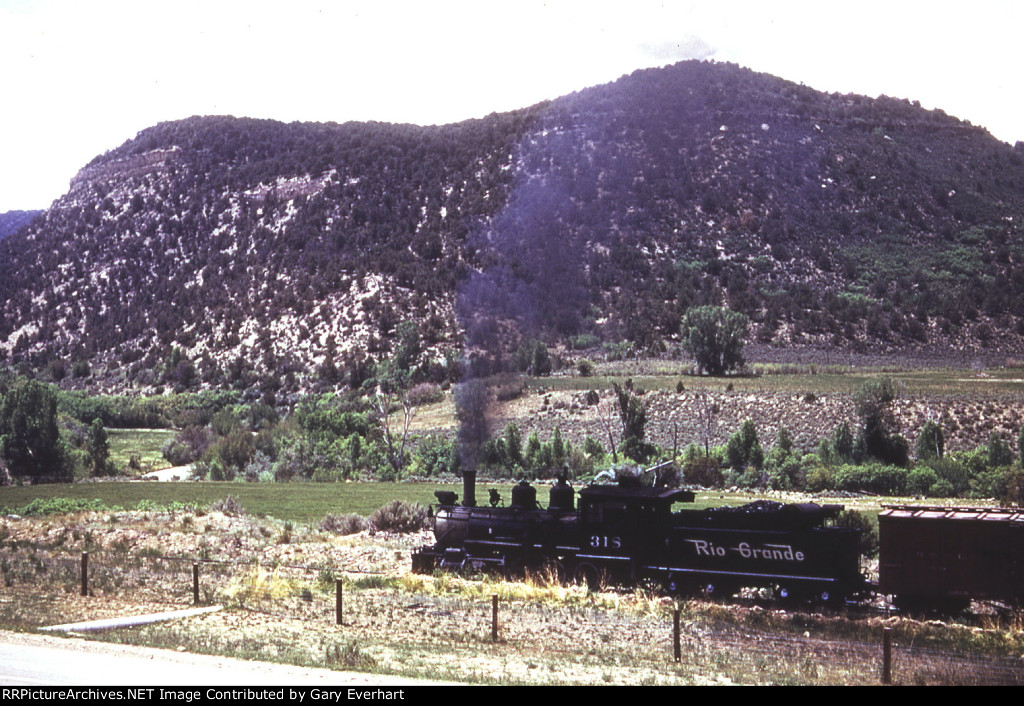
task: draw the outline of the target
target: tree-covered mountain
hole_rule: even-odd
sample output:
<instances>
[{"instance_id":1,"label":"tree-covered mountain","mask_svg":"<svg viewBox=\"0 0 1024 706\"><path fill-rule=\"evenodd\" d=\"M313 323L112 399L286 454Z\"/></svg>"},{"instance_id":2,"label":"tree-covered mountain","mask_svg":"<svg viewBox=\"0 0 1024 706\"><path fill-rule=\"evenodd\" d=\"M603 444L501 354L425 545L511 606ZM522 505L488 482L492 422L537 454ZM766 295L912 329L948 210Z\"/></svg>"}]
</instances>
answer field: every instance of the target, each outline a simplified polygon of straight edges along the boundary
<instances>
[{"instance_id":1,"label":"tree-covered mountain","mask_svg":"<svg viewBox=\"0 0 1024 706\"><path fill-rule=\"evenodd\" d=\"M14 210L0 213L0 240L30 223L41 211Z\"/></svg>"},{"instance_id":2,"label":"tree-covered mountain","mask_svg":"<svg viewBox=\"0 0 1024 706\"><path fill-rule=\"evenodd\" d=\"M40 369L55 360L81 364L116 386L227 384L287 387L360 382L370 364L414 340L419 375L450 375L443 354L468 346L485 350L492 366L525 336L563 342L627 340L651 350L679 337L679 322L690 307L721 303L750 317L752 336L766 345L805 344L843 351L994 346L1016 355L1024 338L1024 154L965 122L902 100L829 94L727 64L688 62L646 71L515 112L435 128L377 123L304 124L201 116L156 126L85 166L62 198L25 230L0 242L0 353Z\"/></svg>"}]
</instances>

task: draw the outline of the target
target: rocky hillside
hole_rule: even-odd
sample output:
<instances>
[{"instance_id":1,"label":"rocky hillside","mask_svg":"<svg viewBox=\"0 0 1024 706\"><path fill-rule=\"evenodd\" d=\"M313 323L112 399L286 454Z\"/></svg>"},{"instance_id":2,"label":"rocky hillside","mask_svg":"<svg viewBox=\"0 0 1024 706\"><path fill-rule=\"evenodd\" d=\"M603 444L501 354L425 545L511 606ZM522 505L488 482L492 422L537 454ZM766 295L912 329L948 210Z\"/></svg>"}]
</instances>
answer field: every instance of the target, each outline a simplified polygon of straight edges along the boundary
<instances>
[{"instance_id":1,"label":"rocky hillside","mask_svg":"<svg viewBox=\"0 0 1024 706\"><path fill-rule=\"evenodd\" d=\"M758 343L866 353L916 349L990 350L1005 356L1024 350L1024 154L965 122L902 100L828 94L726 64L688 62L631 76L515 112L439 127L369 123L291 124L225 117L199 117L155 126L85 166L64 196L28 228L0 243L0 355L41 370L57 359L111 388L220 385L284 390L359 383L371 363L415 338L413 363L425 378L452 375L445 355L468 344L485 350L494 365L526 335L574 346L624 340L655 352L678 337L678 321L689 306L719 302L750 315Z\"/></svg>"},{"instance_id":2,"label":"rocky hillside","mask_svg":"<svg viewBox=\"0 0 1024 706\"><path fill-rule=\"evenodd\" d=\"M26 226L37 216L42 212L39 211L7 211L0 214L0 240Z\"/></svg>"}]
</instances>

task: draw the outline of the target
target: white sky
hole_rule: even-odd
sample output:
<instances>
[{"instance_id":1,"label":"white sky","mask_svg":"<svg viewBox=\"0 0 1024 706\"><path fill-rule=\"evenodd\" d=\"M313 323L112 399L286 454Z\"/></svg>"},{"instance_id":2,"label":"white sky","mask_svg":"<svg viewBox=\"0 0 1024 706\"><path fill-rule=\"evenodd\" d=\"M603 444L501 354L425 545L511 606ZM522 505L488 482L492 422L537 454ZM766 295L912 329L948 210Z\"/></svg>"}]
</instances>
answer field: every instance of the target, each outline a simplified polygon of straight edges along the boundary
<instances>
[{"instance_id":1,"label":"white sky","mask_svg":"<svg viewBox=\"0 0 1024 706\"><path fill-rule=\"evenodd\" d=\"M970 121L1009 143L1024 139L1024 86L1020 36L1024 23L1024 3L1018 0L803 2L708 0L696 2L538 0L274 0L0 0L0 210L44 208L67 190L69 180L88 161L156 123L201 114L225 114L293 121L373 120L425 124L446 123L517 108L615 79L634 70L694 57L730 61L822 90L908 98Z\"/></svg>"}]
</instances>

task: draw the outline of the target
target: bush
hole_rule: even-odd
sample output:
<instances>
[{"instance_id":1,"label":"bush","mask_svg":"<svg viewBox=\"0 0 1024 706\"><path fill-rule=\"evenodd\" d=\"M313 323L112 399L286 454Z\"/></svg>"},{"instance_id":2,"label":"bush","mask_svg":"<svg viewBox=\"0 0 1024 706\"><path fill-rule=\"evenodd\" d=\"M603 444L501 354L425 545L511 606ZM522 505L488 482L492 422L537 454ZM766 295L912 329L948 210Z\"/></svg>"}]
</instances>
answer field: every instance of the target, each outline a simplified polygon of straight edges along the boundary
<instances>
[{"instance_id":1,"label":"bush","mask_svg":"<svg viewBox=\"0 0 1024 706\"><path fill-rule=\"evenodd\" d=\"M436 384L428 382L423 382L412 387L409 392L409 400L415 406L419 406L441 402L444 398L444 394L440 387Z\"/></svg>"},{"instance_id":2,"label":"bush","mask_svg":"<svg viewBox=\"0 0 1024 706\"><path fill-rule=\"evenodd\" d=\"M208 510L212 512L220 512L227 516L233 517L237 516L246 515L246 510L237 498L229 495L225 498L211 503Z\"/></svg>"},{"instance_id":3,"label":"bush","mask_svg":"<svg viewBox=\"0 0 1024 706\"><path fill-rule=\"evenodd\" d=\"M368 518L367 525L372 531L406 533L419 531L427 527L428 514L426 509L417 503L409 503L399 500L395 500L378 509Z\"/></svg>"},{"instance_id":4,"label":"bush","mask_svg":"<svg viewBox=\"0 0 1024 706\"><path fill-rule=\"evenodd\" d=\"M703 449L692 443L683 454L682 470L683 476L687 484L705 487L720 487L724 480L719 459L714 454L706 456Z\"/></svg>"},{"instance_id":5,"label":"bush","mask_svg":"<svg viewBox=\"0 0 1024 706\"><path fill-rule=\"evenodd\" d=\"M417 448L413 458L412 475L428 477L451 473L458 473L460 466L457 444L453 441L440 436L428 436L421 441Z\"/></svg>"},{"instance_id":6,"label":"bush","mask_svg":"<svg viewBox=\"0 0 1024 706\"><path fill-rule=\"evenodd\" d=\"M833 474L832 479L835 486L831 489L856 492L860 491L869 492L881 495L900 495L906 491L907 483L907 471L899 467L873 463L861 465L843 465L837 468Z\"/></svg>"},{"instance_id":7,"label":"bush","mask_svg":"<svg viewBox=\"0 0 1024 706\"><path fill-rule=\"evenodd\" d=\"M358 533L366 529L367 523L366 519L356 514L327 514L318 525L321 531L334 533L342 535L349 535Z\"/></svg>"},{"instance_id":8,"label":"bush","mask_svg":"<svg viewBox=\"0 0 1024 706\"><path fill-rule=\"evenodd\" d=\"M932 495L933 487L939 482L939 478L934 470L926 466L920 466L913 469L908 473L907 482L907 492L913 495L928 497Z\"/></svg>"}]
</instances>

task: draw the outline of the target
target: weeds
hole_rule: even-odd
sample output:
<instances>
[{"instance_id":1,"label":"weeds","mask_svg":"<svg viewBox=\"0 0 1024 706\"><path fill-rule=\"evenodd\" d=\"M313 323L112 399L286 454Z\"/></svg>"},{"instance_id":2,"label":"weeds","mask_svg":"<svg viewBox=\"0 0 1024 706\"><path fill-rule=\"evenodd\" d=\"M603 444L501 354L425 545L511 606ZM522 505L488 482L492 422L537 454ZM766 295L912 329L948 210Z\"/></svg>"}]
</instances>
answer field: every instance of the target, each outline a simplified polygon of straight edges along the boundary
<instances>
[{"instance_id":1,"label":"weeds","mask_svg":"<svg viewBox=\"0 0 1024 706\"><path fill-rule=\"evenodd\" d=\"M355 640L350 640L340 643L331 643L324 646L324 662L329 668L338 669L348 669L363 670L370 669L376 666L376 660L361 649Z\"/></svg>"}]
</instances>

